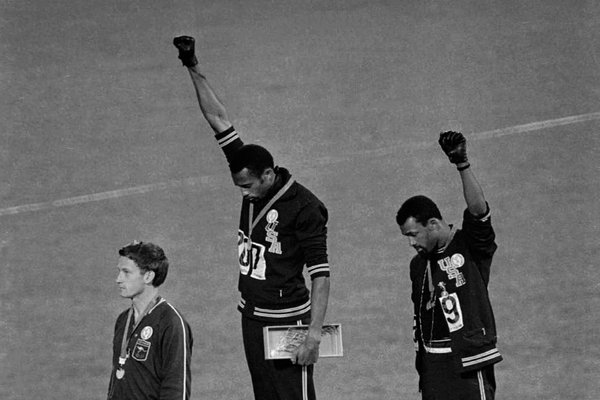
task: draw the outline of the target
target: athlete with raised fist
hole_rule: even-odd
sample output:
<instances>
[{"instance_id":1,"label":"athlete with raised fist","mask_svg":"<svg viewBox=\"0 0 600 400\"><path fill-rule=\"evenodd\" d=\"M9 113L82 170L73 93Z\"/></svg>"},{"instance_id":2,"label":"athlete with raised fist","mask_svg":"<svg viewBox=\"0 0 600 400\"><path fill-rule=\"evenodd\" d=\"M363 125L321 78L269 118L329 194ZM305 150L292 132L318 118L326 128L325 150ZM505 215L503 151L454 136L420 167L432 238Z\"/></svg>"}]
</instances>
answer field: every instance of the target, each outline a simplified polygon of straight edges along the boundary
<instances>
[{"instance_id":1,"label":"athlete with raised fist","mask_svg":"<svg viewBox=\"0 0 600 400\"><path fill-rule=\"evenodd\" d=\"M321 331L328 303L330 270L327 253L327 228L328 212L323 203L310 191L295 180L287 169L275 165L271 153L261 146L244 143L230 121L225 108L200 70L195 52L195 39L189 36L175 37L173 43L179 52L179 58L188 71L195 89L201 112L213 130L218 144L225 154L234 184L239 187L243 198L237 240L239 263L239 288L241 295L238 308L242 316L242 337L256 400L289 400L316 399L313 378L313 365L318 359ZM309 324L308 336L289 360L267 360L264 353L263 328L267 326ZM310 293L303 277L304 266L312 282Z\"/></svg>"},{"instance_id":2,"label":"athlete with raised fist","mask_svg":"<svg viewBox=\"0 0 600 400\"><path fill-rule=\"evenodd\" d=\"M465 136L458 132L448 131L440 134L439 141L441 148L458 170L467 207L463 214L462 228L447 223L443 218L436 204L426 196L414 196L405 201L397 213L396 220L402 233L417 252L410 264L410 273L414 311L413 331L416 351L416 368L419 374L419 386L423 400L494 400L496 385L493 365L503 359L496 346L497 340L495 322L487 288L489 282L492 259L497 247L488 204L468 160Z\"/></svg>"}]
</instances>

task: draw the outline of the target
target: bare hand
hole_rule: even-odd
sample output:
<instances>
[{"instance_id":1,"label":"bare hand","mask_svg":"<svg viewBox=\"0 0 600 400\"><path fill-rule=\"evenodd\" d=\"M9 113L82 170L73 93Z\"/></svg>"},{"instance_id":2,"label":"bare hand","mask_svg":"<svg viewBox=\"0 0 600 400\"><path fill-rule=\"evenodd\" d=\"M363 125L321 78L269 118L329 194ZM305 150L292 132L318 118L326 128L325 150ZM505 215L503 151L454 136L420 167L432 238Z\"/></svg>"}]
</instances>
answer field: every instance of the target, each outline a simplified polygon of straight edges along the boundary
<instances>
[{"instance_id":1,"label":"bare hand","mask_svg":"<svg viewBox=\"0 0 600 400\"><path fill-rule=\"evenodd\" d=\"M319 354L320 336L318 340L313 336L309 334L306 338L303 344L301 344L293 354L291 359L292 363L304 366L313 364L317 362Z\"/></svg>"}]
</instances>

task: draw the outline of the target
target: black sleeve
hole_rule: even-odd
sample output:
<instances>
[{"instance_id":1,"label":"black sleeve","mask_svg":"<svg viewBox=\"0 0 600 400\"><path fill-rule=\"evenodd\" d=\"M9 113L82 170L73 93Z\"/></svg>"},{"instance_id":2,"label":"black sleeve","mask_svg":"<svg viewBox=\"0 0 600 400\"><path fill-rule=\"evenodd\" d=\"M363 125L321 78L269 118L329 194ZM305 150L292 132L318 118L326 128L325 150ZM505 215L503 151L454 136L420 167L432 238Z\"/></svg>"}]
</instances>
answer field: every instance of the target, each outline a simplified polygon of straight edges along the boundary
<instances>
[{"instance_id":1,"label":"black sleeve","mask_svg":"<svg viewBox=\"0 0 600 400\"><path fill-rule=\"evenodd\" d=\"M420 255L415 255L410 263L410 278L412 287L412 291L411 298L415 307L415 315L418 311L418 305L421 288L422 281L425 268L428 261Z\"/></svg>"},{"instance_id":2,"label":"black sleeve","mask_svg":"<svg viewBox=\"0 0 600 400\"><path fill-rule=\"evenodd\" d=\"M324 205L320 204L309 204L301 210L298 216L296 226L296 235L305 255L305 261L310 278L313 279L319 276L330 276L330 272L327 251L327 226L328 214Z\"/></svg>"},{"instance_id":3,"label":"black sleeve","mask_svg":"<svg viewBox=\"0 0 600 400\"><path fill-rule=\"evenodd\" d=\"M473 254L480 257L489 258L494 254L497 248L495 241L495 233L492 226L489 206L486 202L487 210L483 215L477 216L472 215L466 208L463 214L463 223L462 230L466 238L467 245Z\"/></svg>"},{"instance_id":4,"label":"black sleeve","mask_svg":"<svg viewBox=\"0 0 600 400\"><path fill-rule=\"evenodd\" d=\"M223 151L229 164L231 164L233 155L244 145L243 141L240 139L239 135L233 126L224 131L219 133L216 133L215 137L219 145Z\"/></svg>"},{"instance_id":5,"label":"black sleeve","mask_svg":"<svg viewBox=\"0 0 600 400\"><path fill-rule=\"evenodd\" d=\"M423 359L424 349L423 345L419 339L421 335L418 318L419 306L420 285L422 277L423 269L427 261L417 254L410 262L410 276L412 288L411 298L413 303L413 309L414 313L413 318L413 341L415 349L415 368L419 377L418 388L421 393L423 383L421 377L423 370Z\"/></svg>"},{"instance_id":6,"label":"black sleeve","mask_svg":"<svg viewBox=\"0 0 600 400\"><path fill-rule=\"evenodd\" d=\"M179 314L176 312L170 315L170 320L161 333L161 356L162 354L160 397L161 400L176 400L189 399L191 391L191 375L190 370L192 346L192 337L190 327Z\"/></svg>"}]
</instances>

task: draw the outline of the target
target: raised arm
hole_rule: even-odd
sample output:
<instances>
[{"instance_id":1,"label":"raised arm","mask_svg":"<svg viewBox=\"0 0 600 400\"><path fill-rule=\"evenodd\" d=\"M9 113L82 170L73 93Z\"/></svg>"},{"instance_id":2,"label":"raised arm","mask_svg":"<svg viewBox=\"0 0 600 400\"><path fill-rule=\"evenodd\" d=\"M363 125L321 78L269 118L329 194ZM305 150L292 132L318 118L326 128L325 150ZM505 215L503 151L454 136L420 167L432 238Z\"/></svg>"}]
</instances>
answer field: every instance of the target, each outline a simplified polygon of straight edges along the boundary
<instances>
[{"instance_id":1,"label":"raised arm","mask_svg":"<svg viewBox=\"0 0 600 400\"><path fill-rule=\"evenodd\" d=\"M179 58L188 70L194 86L201 111L208 123L217 134L229 129L232 125L227 115L226 109L208 82L205 76L201 73L195 53L195 38L188 36L180 36L173 39L173 43L179 52Z\"/></svg>"},{"instance_id":2,"label":"raised arm","mask_svg":"<svg viewBox=\"0 0 600 400\"><path fill-rule=\"evenodd\" d=\"M462 183L464 196L469 212L474 216L483 216L487 211L487 205L483 191L473 172L467 157L466 140L462 133L450 131L440 133L439 143L443 150L449 158L450 162L456 165L460 175Z\"/></svg>"},{"instance_id":3,"label":"raised arm","mask_svg":"<svg viewBox=\"0 0 600 400\"><path fill-rule=\"evenodd\" d=\"M206 78L200 71L195 53L195 41L193 37L187 36L181 36L174 38L173 43L179 52L179 58L184 66L187 67L194 86L201 111L203 115L215 133L215 137L230 164L237 151L243 146L243 142L229 120L225 107L209 84Z\"/></svg>"}]
</instances>

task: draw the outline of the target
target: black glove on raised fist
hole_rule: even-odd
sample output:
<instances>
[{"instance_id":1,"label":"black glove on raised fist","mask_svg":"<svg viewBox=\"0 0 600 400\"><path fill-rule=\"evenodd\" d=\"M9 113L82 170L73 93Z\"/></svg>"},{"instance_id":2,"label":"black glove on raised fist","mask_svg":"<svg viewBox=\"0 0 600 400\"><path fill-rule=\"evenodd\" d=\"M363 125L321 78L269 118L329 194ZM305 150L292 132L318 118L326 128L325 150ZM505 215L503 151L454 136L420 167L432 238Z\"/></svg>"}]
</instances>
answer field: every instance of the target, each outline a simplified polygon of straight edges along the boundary
<instances>
[{"instance_id":1,"label":"black glove on raised fist","mask_svg":"<svg viewBox=\"0 0 600 400\"><path fill-rule=\"evenodd\" d=\"M463 163L468 162L466 146L466 140L462 133L458 132L450 131L440 133L439 141L438 141L442 149L448 157L451 163L455 164L459 164Z\"/></svg>"},{"instance_id":2,"label":"black glove on raised fist","mask_svg":"<svg viewBox=\"0 0 600 400\"><path fill-rule=\"evenodd\" d=\"M180 36L174 38L173 42L174 46L178 49L179 53L178 57L182 62L183 65L187 67L192 67L198 64L197 59L195 55L195 39L190 36Z\"/></svg>"}]
</instances>

